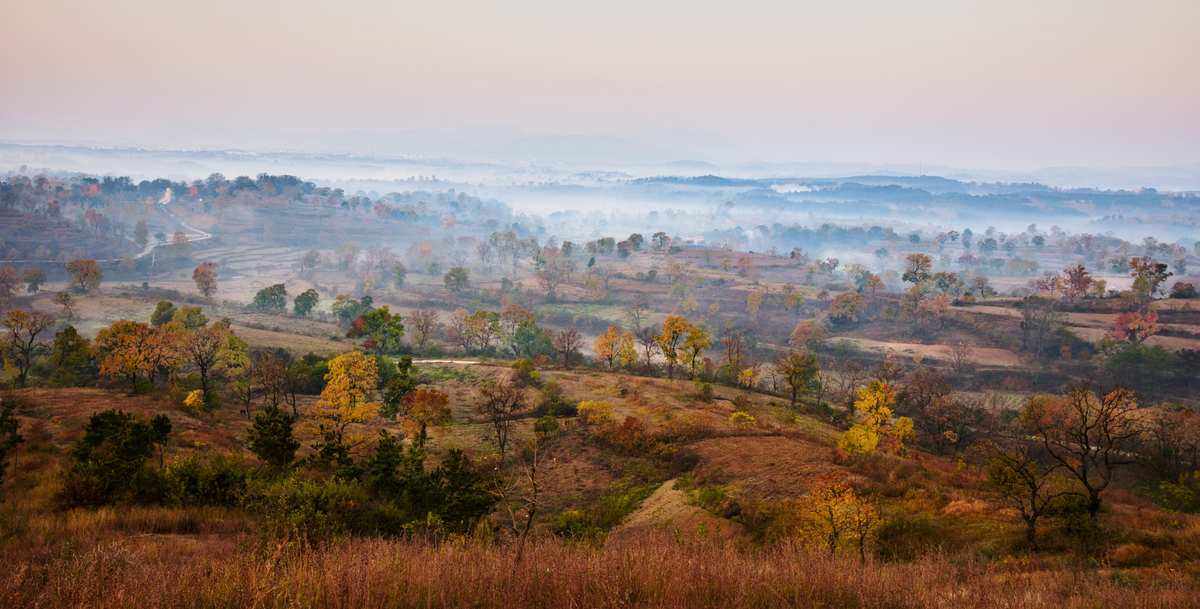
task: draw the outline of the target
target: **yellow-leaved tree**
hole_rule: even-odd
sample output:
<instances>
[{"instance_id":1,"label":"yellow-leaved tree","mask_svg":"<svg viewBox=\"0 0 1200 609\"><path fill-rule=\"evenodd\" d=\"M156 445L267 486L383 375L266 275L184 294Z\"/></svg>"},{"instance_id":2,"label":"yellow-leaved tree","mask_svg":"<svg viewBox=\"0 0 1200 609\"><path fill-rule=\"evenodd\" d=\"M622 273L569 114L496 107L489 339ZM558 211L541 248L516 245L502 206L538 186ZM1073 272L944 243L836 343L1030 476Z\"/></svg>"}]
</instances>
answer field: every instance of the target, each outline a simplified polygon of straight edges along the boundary
<instances>
[{"instance_id":1,"label":"yellow-leaved tree","mask_svg":"<svg viewBox=\"0 0 1200 609\"><path fill-rule=\"evenodd\" d=\"M896 402L897 394L896 389L888 382L881 380L875 380L857 391L854 407L856 422L839 440L838 447L845 452L855 455L867 455L875 452L881 440L885 435L890 437L898 452L903 451L905 442L913 437L913 422L907 417L901 417L893 421L893 408Z\"/></svg>"},{"instance_id":2,"label":"yellow-leaved tree","mask_svg":"<svg viewBox=\"0 0 1200 609\"><path fill-rule=\"evenodd\" d=\"M619 342L621 338L621 330L615 326L610 325L605 332L598 336L593 345L597 358L605 362L609 368L613 367L618 354Z\"/></svg>"},{"instance_id":3,"label":"yellow-leaved tree","mask_svg":"<svg viewBox=\"0 0 1200 609\"><path fill-rule=\"evenodd\" d=\"M623 332L620 337L617 344L617 359L623 367L630 368L636 365L638 358L638 353L636 347L636 339L633 333L629 332Z\"/></svg>"},{"instance_id":4,"label":"yellow-leaved tree","mask_svg":"<svg viewBox=\"0 0 1200 609\"><path fill-rule=\"evenodd\" d=\"M316 425L322 436L330 435L332 440L339 444L354 443L358 438L347 437L347 431L351 425L364 423L378 416L380 404L370 399L378 384L378 370L374 359L357 350L334 357L329 363L329 372L325 375L326 385L322 391L313 413Z\"/></svg>"},{"instance_id":5,"label":"yellow-leaved tree","mask_svg":"<svg viewBox=\"0 0 1200 609\"><path fill-rule=\"evenodd\" d=\"M692 327L686 318L678 315L669 315L664 320L661 332L657 339L658 347L667 361L669 378L673 378L673 371L681 356L679 347L684 338Z\"/></svg>"}]
</instances>

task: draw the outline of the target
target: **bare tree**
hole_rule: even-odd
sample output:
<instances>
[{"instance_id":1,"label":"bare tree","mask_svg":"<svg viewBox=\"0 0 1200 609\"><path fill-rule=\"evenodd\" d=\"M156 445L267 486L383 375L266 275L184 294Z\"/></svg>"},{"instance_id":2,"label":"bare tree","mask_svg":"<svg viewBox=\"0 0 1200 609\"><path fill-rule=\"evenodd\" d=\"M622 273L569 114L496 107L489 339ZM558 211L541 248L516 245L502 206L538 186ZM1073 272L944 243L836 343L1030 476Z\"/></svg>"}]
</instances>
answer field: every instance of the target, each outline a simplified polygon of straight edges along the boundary
<instances>
[{"instance_id":1,"label":"bare tree","mask_svg":"<svg viewBox=\"0 0 1200 609\"><path fill-rule=\"evenodd\" d=\"M1071 493L1066 490L1056 490L1055 482L1059 481L1058 471L1061 467L1059 463L1042 458L1028 440L1017 434L1012 437L1000 437L984 445L987 459L986 469L989 485L996 490L1004 502L1017 510L1026 528L1026 539L1032 549L1037 550L1037 522L1048 513L1058 499Z\"/></svg>"},{"instance_id":2,"label":"bare tree","mask_svg":"<svg viewBox=\"0 0 1200 609\"><path fill-rule=\"evenodd\" d=\"M428 345L430 340L440 327L440 323L437 311L430 309L419 309L408 316L408 325L410 330L416 347L418 351L424 351Z\"/></svg>"},{"instance_id":3,"label":"bare tree","mask_svg":"<svg viewBox=\"0 0 1200 609\"><path fill-rule=\"evenodd\" d=\"M1084 489L1089 515L1093 523L1098 522L1102 494L1112 482L1115 469L1134 462L1133 447L1141 432L1135 412L1139 408L1134 394L1128 390L1118 388L1101 397L1086 387L1076 387L1061 397L1035 397L1028 402L1021 417L1028 430L1043 447L1048 455L1077 480Z\"/></svg>"},{"instance_id":4,"label":"bare tree","mask_svg":"<svg viewBox=\"0 0 1200 609\"><path fill-rule=\"evenodd\" d=\"M555 333L553 340L553 346L555 350L562 358L564 368L570 368L572 357L577 354L582 344L582 337L576 328L568 328Z\"/></svg>"},{"instance_id":5,"label":"bare tree","mask_svg":"<svg viewBox=\"0 0 1200 609\"><path fill-rule=\"evenodd\" d=\"M510 432L514 423L515 413L522 407L524 399L524 391L508 380L502 381L490 381L482 384L479 389L482 400L476 407L477 412L486 419L487 423L492 427L495 441L503 463Z\"/></svg>"}]
</instances>

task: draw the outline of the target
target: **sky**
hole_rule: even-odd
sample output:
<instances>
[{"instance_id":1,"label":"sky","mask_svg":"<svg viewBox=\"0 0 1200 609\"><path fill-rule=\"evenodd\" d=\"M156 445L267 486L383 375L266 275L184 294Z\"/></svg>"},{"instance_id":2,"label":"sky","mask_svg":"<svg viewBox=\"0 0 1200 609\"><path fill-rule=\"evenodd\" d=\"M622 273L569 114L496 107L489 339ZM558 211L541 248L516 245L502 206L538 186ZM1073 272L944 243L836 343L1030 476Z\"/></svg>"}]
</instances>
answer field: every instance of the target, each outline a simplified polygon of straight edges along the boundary
<instances>
[{"instance_id":1,"label":"sky","mask_svg":"<svg viewBox=\"0 0 1200 609\"><path fill-rule=\"evenodd\" d=\"M1011 168L1062 165L1130 166L1200 164L1200 3L1193 0L872 0L608 1L508 0L501 2L349 0L325 1L0 0L0 140L191 148L220 147L447 156L469 159L587 155L650 160L781 161L894 163Z\"/></svg>"}]
</instances>

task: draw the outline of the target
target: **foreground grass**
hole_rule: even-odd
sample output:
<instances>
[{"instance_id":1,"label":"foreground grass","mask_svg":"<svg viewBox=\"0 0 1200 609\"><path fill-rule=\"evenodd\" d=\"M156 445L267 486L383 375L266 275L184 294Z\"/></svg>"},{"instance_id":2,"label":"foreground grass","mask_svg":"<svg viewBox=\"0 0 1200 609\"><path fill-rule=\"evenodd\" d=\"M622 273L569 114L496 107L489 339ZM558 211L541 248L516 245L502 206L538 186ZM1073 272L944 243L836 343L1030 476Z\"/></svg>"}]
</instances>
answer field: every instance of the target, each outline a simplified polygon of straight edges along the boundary
<instances>
[{"instance_id":1,"label":"foreground grass","mask_svg":"<svg viewBox=\"0 0 1200 609\"><path fill-rule=\"evenodd\" d=\"M48 553L6 544L7 568L0 575L0 606L36 608L213 607L309 607L357 609L418 607L537 608L585 607L744 608L789 607L886 608L1144 607L1181 608L1200 604L1200 587L1194 575L1150 571L1117 575L1103 570L1044 570L1033 564L991 564L935 558L909 564L876 564L823 556L795 546L749 549L706 541L689 542L658 534L614 541L601 548L549 539L531 540L518 562L514 545L468 542L433 543L387 540L346 540L306 552L251 543L247 535L157 534L115 536Z\"/></svg>"}]
</instances>

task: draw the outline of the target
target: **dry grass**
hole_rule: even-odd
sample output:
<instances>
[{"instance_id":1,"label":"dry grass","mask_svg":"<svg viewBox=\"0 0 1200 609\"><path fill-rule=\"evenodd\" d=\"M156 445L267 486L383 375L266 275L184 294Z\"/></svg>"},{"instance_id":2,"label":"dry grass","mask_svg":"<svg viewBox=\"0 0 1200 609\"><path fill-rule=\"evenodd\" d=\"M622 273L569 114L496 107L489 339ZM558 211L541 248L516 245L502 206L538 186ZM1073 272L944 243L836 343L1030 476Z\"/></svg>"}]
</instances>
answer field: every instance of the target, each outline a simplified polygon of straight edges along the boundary
<instances>
[{"instance_id":1,"label":"dry grass","mask_svg":"<svg viewBox=\"0 0 1200 609\"><path fill-rule=\"evenodd\" d=\"M1200 589L1183 578L1149 571L1117 577L1105 572L1041 571L1034 565L1004 567L938 558L905 565L865 564L819 556L789 545L749 551L726 544L678 541L662 536L637 536L599 549L547 539L534 541L526 548L524 560L516 563L513 546L470 543L433 543L354 539L312 552L257 551L233 544L196 542L188 545L174 537L152 536L99 544L32 563L10 556L10 568L0 575L0 606L29 608L222 607L311 607L355 609L417 607L538 608L592 607L735 608L781 607L944 608L1087 607L1180 608L1197 606Z\"/></svg>"}]
</instances>

